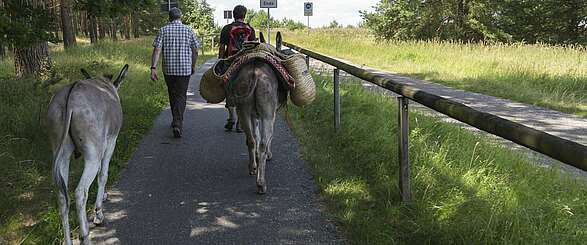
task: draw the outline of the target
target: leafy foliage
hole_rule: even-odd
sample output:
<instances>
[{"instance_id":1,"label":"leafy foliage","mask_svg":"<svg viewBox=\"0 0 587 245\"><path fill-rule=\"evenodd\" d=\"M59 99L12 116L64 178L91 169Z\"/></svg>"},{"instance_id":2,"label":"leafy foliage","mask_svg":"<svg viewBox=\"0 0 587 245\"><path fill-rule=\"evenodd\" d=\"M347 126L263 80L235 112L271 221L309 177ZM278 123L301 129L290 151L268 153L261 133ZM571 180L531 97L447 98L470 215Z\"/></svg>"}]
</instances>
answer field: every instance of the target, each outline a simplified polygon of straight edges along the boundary
<instances>
[{"instance_id":1,"label":"leafy foliage","mask_svg":"<svg viewBox=\"0 0 587 245\"><path fill-rule=\"evenodd\" d=\"M333 22L332 20L328 26L328 28L342 28L342 25L340 24L335 20L333 20Z\"/></svg>"},{"instance_id":2,"label":"leafy foliage","mask_svg":"<svg viewBox=\"0 0 587 245\"><path fill-rule=\"evenodd\" d=\"M26 47L44 41L56 41L50 31L55 28L55 23L44 6L35 4L27 4L20 0L6 0L4 3L4 8L0 8L0 42L12 44L16 47Z\"/></svg>"},{"instance_id":3,"label":"leafy foliage","mask_svg":"<svg viewBox=\"0 0 587 245\"><path fill-rule=\"evenodd\" d=\"M361 12L367 26L381 39L413 39L426 40L430 39L476 41L500 41L504 42L521 41L532 43L587 43L587 2L580 0L498 0L458 0L436 1L404 0L381 0L373 12Z\"/></svg>"},{"instance_id":4,"label":"leafy foliage","mask_svg":"<svg viewBox=\"0 0 587 245\"><path fill-rule=\"evenodd\" d=\"M214 17L213 13L214 9L204 0L192 0L184 2L183 16L182 18L183 22L191 26L195 31L198 36L206 36L211 35L215 32Z\"/></svg>"},{"instance_id":5,"label":"leafy foliage","mask_svg":"<svg viewBox=\"0 0 587 245\"><path fill-rule=\"evenodd\" d=\"M261 11L249 10L245 19L245 22L249 23L252 26L256 28L266 28L267 24L267 12L262 10ZM272 28L286 28L290 30L297 30L306 28L306 25L298 21L291 19L285 18L281 20L277 20L271 17L269 22Z\"/></svg>"}]
</instances>

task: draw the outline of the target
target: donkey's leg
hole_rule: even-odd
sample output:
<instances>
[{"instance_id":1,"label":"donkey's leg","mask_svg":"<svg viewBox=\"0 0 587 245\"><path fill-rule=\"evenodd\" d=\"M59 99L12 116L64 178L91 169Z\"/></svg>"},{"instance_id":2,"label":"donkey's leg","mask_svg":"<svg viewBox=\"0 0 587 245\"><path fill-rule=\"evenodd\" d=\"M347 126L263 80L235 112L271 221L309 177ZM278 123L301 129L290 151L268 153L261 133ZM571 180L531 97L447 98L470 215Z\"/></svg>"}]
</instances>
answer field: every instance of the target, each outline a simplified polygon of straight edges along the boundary
<instances>
[{"instance_id":1,"label":"donkey's leg","mask_svg":"<svg viewBox=\"0 0 587 245\"><path fill-rule=\"evenodd\" d=\"M71 155L74 151L75 147L68 134L64 137L66 137L61 154L57 157L54 168L55 173L53 173L56 183L60 183L63 182L63 185L57 186L58 190L57 194L60 214L61 217L64 235L63 243L67 245L71 245L72 244L70 227L68 215L69 211L69 202L67 190L68 184L68 178L70 159ZM59 149L55 149L55 153L56 155Z\"/></svg>"},{"instance_id":2,"label":"donkey's leg","mask_svg":"<svg viewBox=\"0 0 587 245\"><path fill-rule=\"evenodd\" d=\"M225 124L225 128L227 131L231 131L237 122L237 111L236 107L233 106L228 104L229 102L227 101L227 105L225 106L227 110L228 116L227 123ZM238 129L238 124L237 127Z\"/></svg>"},{"instance_id":3,"label":"donkey's leg","mask_svg":"<svg viewBox=\"0 0 587 245\"><path fill-rule=\"evenodd\" d=\"M256 145L257 145L255 133L252 123L252 109L251 105L245 104L239 105L238 114L239 118L242 123L241 124L243 130L246 136L246 142L248 149L249 158L249 162L248 166L250 175L255 175L257 171L256 152Z\"/></svg>"},{"instance_id":4,"label":"donkey's leg","mask_svg":"<svg viewBox=\"0 0 587 245\"><path fill-rule=\"evenodd\" d=\"M271 149L272 146L273 134L272 134L268 141L267 148L267 161L271 161L273 157Z\"/></svg>"},{"instance_id":5,"label":"donkey's leg","mask_svg":"<svg viewBox=\"0 0 587 245\"><path fill-rule=\"evenodd\" d=\"M75 192L77 211L79 223L79 227L80 241L82 245L86 245L91 244L89 237L89 226L86 211L86 205L88 197L88 192L91 184L94 180L100 168L101 162L103 156L104 150L101 143L90 146L86 145L83 150L85 163L83 172ZM90 141L85 143L91 143Z\"/></svg>"},{"instance_id":6,"label":"donkey's leg","mask_svg":"<svg viewBox=\"0 0 587 245\"><path fill-rule=\"evenodd\" d=\"M265 177L266 163L268 158L268 154L269 144L273 134L275 118L275 112L273 111L272 113L263 115L260 120L260 124L261 138L259 146L259 150L260 156L259 164L257 176L257 192L260 194L264 194L267 190L267 186Z\"/></svg>"},{"instance_id":7,"label":"donkey's leg","mask_svg":"<svg viewBox=\"0 0 587 245\"><path fill-rule=\"evenodd\" d=\"M109 164L115 148L116 142L116 137L114 137L110 139L109 138L104 155L101 161L100 173L98 177L98 189L96 198L95 209L95 215L93 223L100 226L103 222L104 218L102 207L103 207L103 202L106 198L105 191L106 182L107 184Z\"/></svg>"},{"instance_id":8,"label":"donkey's leg","mask_svg":"<svg viewBox=\"0 0 587 245\"><path fill-rule=\"evenodd\" d=\"M258 164L260 160L259 143L260 145L261 140L260 135L261 135L259 126L260 122L256 117L252 116L251 117L251 123L253 130L255 138L255 143L256 141L255 147L256 151L255 152L256 163Z\"/></svg>"}]
</instances>

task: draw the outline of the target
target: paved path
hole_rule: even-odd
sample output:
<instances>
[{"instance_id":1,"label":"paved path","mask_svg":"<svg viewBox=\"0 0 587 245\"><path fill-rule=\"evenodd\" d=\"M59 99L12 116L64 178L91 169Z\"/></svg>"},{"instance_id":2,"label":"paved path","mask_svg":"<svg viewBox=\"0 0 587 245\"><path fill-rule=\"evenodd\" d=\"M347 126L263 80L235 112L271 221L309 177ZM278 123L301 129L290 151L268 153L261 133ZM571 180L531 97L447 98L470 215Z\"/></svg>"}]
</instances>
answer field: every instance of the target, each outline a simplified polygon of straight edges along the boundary
<instances>
[{"instance_id":1,"label":"paved path","mask_svg":"<svg viewBox=\"0 0 587 245\"><path fill-rule=\"evenodd\" d=\"M224 133L225 113L224 106L207 104L199 97L198 84L202 73L210 67L214 60L208 60L191 79L184 129L184 138L173 139L170 128L170 112L167 108L155 121L152 129L139 146L117 184L109 192L109 200L105 205L106 223L104 227L93 227L91 235L95 243L102 244L335 244L344 243L332 222L328 221L321 210L316 188L304 162L299 157L299 147L283 119L277 120L273 145L274 159L267 166L268 195L256 195L255 178L248 175L246 147L243 134Z\"/></svg>"},{"instance_id":2,"label":"paved path","mask_svg":"<svg viewBox=\"0 0 587 245\"><path fill-rule=\"evenodd\" d=\"M486 112L556 136L576 142L587 146L587 118L582 117L540 107L482 94L452 88L432 82L411 78L391 73L387 73L387 75L397 80L433 94L441 96L466 105L480 111ZM538 160L542 164L559 166L576 174L587 178L587 172L579 169L559 162L545 155L533 151L509 141L506 141L516 147L526 149L530 158ZM311 65L313 69L325 75L332 76L332 71L334 67L314 59L311 59ZM443 117L447 121L460 124L467 128L479 131L474 128L423 106L417 107L426 113ZM399 96L390 91L368 82L362 81L362 85L367 89L387 94L391 96ZM341 72L341 75L350 78L351 75Z\"/></svg>"}]
</instances>

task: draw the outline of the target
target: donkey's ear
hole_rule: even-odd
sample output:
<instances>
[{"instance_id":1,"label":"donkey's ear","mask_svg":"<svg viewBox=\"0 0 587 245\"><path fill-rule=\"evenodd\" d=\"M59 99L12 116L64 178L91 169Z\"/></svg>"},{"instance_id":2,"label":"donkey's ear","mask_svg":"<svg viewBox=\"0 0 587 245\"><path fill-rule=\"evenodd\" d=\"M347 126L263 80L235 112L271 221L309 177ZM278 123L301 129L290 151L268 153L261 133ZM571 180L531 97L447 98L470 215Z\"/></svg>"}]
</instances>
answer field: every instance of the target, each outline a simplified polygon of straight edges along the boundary
<instances>
[{"instance_id":1,"label":"donkey's ear","mask_svg":"<svg viewBox=\"0 0 587 245\"><path fill-rule=\"evenodd\" d=\"M113 82L113 85L117 88L119 88L120 85L127 75L128 73L129 64L125 64L124 66L117 77Z\"/></svg>"},{"instance_id":2,"label":"donkey's ear","mask_svg":"<svg viewBox=\"0 0 587 245\"><path fill-rule=\"evenodd\" d=\"M86 79L90 79L92 78L90 74L83 68L81 68L80 71L82 74Z\"/></svg>"},{"instance_id":3,"label":"donkey's ear","mask_svg":"<svg viewBox=\"0 0 587 245\"><path fill-rule=\"evenodd\" d=\"M282 36L280 31L278 31L276 35L276 39L275 46L278 51L281 51L282 45Z\"/></svg>"},{"instance_id":4,"label":"donkey's ear","mask_svg":"<svg viewBox=\"0 0 587 245\"><path fill-rule=\"evenodd\" d=\"M263 32L259 32L259 39L261 43L266 43L265 36L264 38Z\"/></svg>"}]
</instances>

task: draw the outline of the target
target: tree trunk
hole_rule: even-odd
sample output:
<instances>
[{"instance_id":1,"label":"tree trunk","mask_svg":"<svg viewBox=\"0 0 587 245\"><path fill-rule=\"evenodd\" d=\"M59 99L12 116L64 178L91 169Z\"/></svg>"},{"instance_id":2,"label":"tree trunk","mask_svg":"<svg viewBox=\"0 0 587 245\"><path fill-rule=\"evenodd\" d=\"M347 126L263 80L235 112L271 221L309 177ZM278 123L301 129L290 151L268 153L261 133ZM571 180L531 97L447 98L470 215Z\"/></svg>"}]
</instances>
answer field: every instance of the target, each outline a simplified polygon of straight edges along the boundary
<instances>
[{"instance_id":1,"label":"tree trunk","mask_svg":"<svg viewBox=\"0 0 587 245\"><path fill-rule=\"evenodd\" d=\"M108 27L107 28L108 24L106 24L104 18L100 18L99 23L99 38L100 40L104 40L106 37L106 33L109 28Z\"/></svg>"},{"instance_id":2,"label":"tree trunk","mask_svg":"<svg viewBox=\"0 0 587 245\"><path fill-rule=\"evenodd\" d=\"M130 14L126 16L124 16L124 36L126 40L130 40L131 38L130 32L131 26L131 19Z\"/></svg>"},{"instance_id":3,"label":"tree trunk","mask_svg":"<svg viewBox=\"0 0 587 245\"><path fill-rule=\"evenodd\" d=\"M0 60L4 60L4 59L6 55L5 51L5 47L3 43L0 43Z\"/></svg>"},{"instance_id":4,"label":"tree trunk","mask_svg":"<svg viewBox=\"0 0 587 245\"><path fill-rule=\"evenodd\" d=\"M134 38L139 38L140 36L140 30L138 17L135 13L135 15L132 15L132 27Z\"/></svg>"},{"instance_id":5,"label":"tree trunk","mask_svg":"<svg viewBox=\"0 0 587 245\"><path fill-rule=\"evenodd\" d=\"M70 6L70 1L68 0L61 0L61 23L63 34L63 40L65 48L69 48L75 45L76 42L75 35L72 18Z\"/></svg>"},{"instance_id":6,"label":"tree trunk","mask_svg":"<svg viewBox=\"0 0 587 245\"><path fill-rule=\"evenodd\" d=\"M116 41L118 40L117 33L117 25L113 18L110 19L111 32L111 36L112 40Z\"/></svg>"},{"instance_id":7,"label":"tree trunk","mask_svg":"<svg viewBox=\"0 0 587 245\"><path fill-rule=\"evenodd\" d=\"M98 32L97 30L98 26L96 16L92 15L94 14L89 14L89 33L91 41L91 43L97 43L98 39Z\"/></svg>"},{"instance_id":8,"label":"tree trunk","mask_svg":"<svg viewBox=\"0 0 587 245\"><path fill-rule=\"evenodd\" d=\"M83 33L85 37L90 37L90 33L89 22L88 24L89 18L87 12L84 11L83 13L80 13L80 19L81 23L80 24L82 33Z\"/></svg>"},{"instance_id":9,"label":"tree trunk","mask_svg":"<svg viewBox=\"0 0 587 245\"><path fill-rule=\"evenodd\" d=\"M52 64L51 60L49 56L48 47L48 42L41 42L26 48L15 48L14 53L16 76L18 77L31 76L44 77L48 77Z\"/></svg>"}]
</instances>

